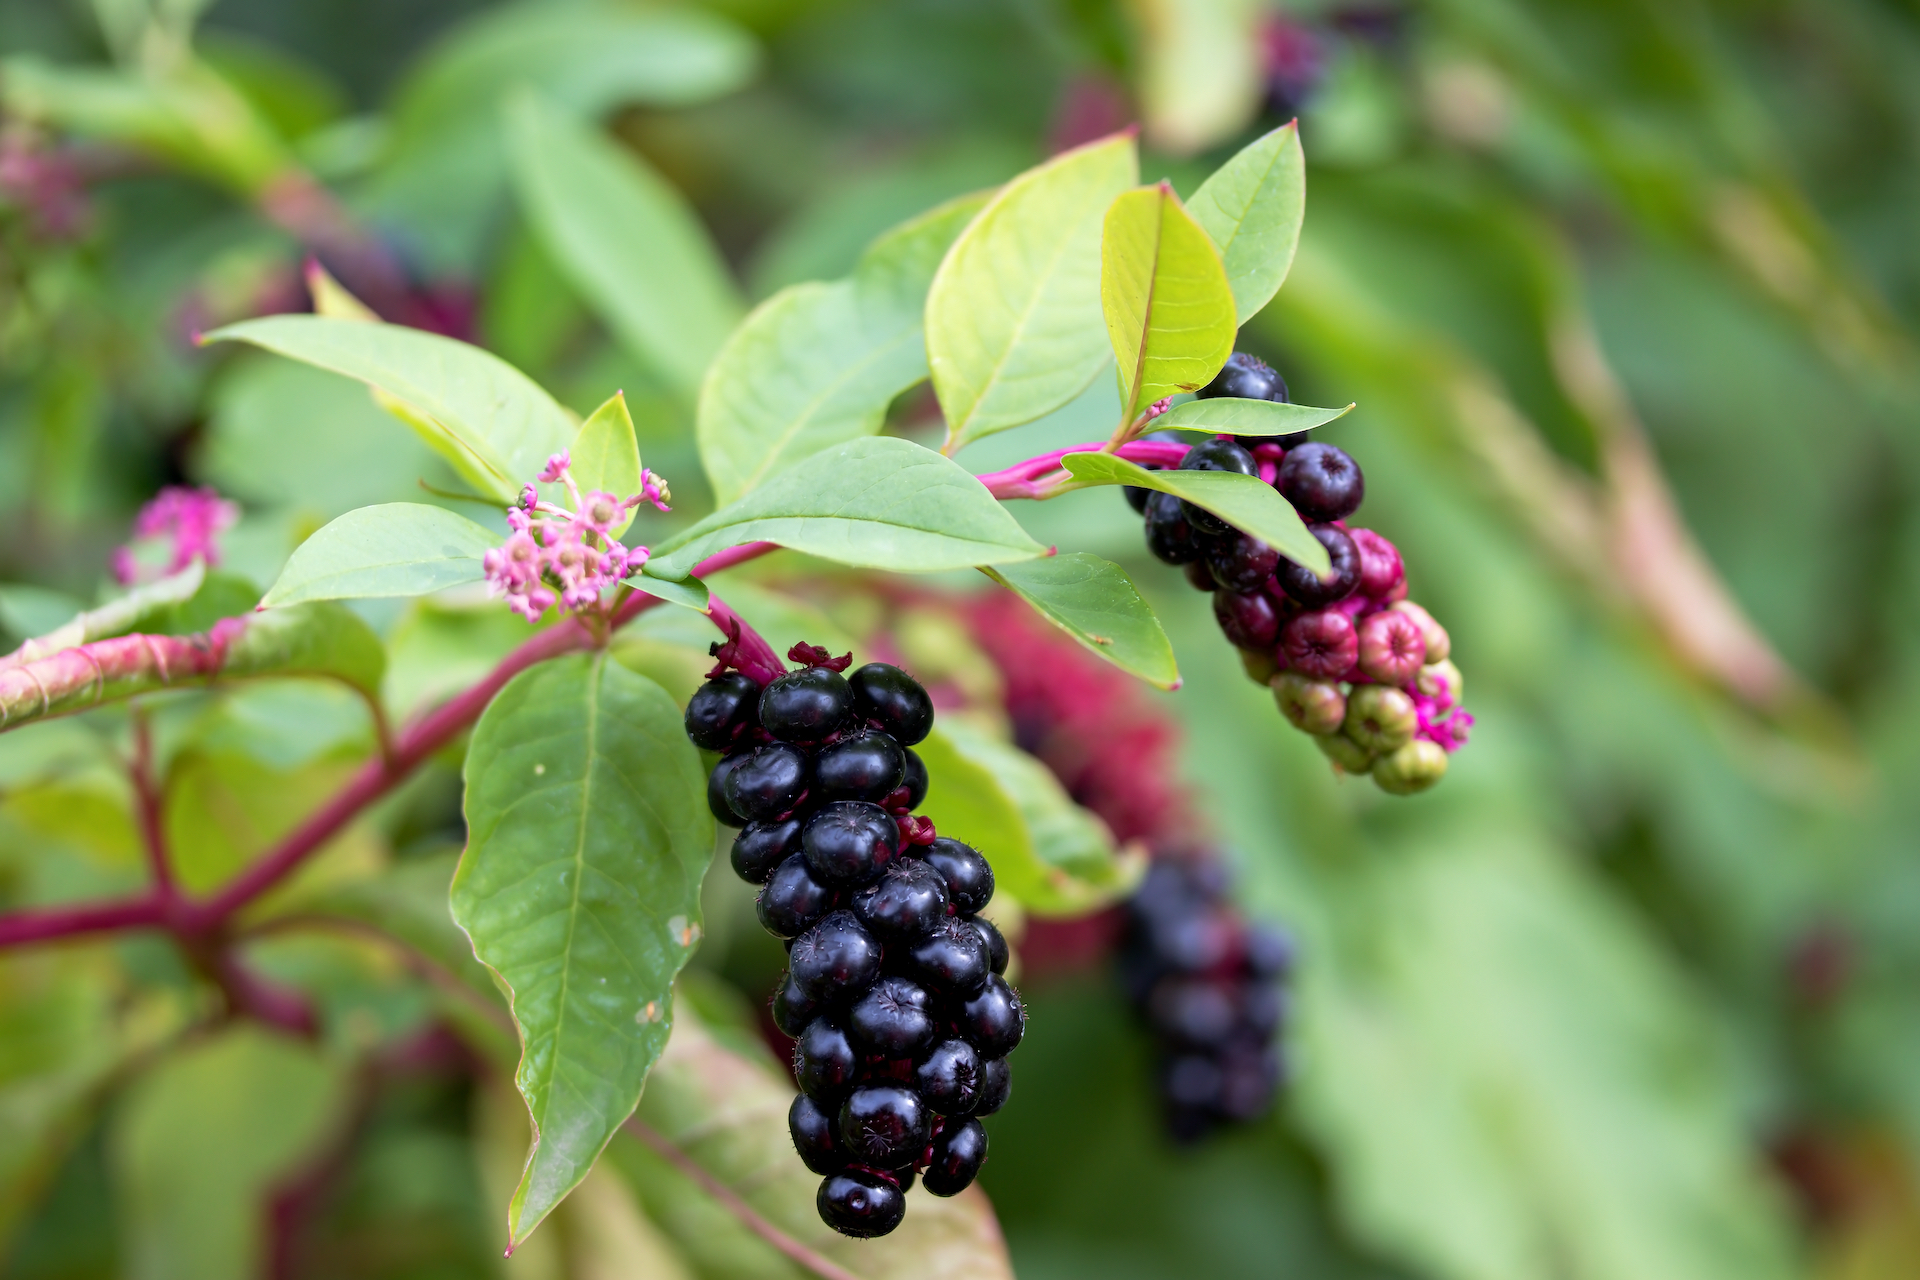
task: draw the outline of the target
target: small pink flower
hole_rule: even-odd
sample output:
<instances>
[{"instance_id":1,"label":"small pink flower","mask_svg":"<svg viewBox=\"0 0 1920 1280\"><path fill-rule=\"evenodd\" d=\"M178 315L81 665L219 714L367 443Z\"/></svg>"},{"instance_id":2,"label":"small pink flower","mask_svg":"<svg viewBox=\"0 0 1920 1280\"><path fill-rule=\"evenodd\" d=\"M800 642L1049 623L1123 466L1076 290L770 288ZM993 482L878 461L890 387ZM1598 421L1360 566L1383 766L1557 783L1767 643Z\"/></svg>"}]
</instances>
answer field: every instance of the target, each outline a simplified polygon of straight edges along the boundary
<instances>
[{"instance_id":1,"label":"small pink flower","mask_svg":"<svg viewBox=\"0 0 1920 1280\"><path fill-rule=\"evenodd\" d=\"M163 574L178 572L198 559L210 566L219 564L218 537L237 522L240 513L236 505L223 499L212 489L171 486L162 489L139 513L133 526L134 541L171 537L171 553ZM116 578L124 585L130 585L138 578L138 568L130 546L119 548L110 562Z\"/></svg>"},{"instance_id":2,"label":"small pink flower","mask_svg":"<svg viewBox=\"0 0 1920 1280\"><path fill-rule=\"evenodd\" d=\"M570 452L563 449L549 457L545 467L539 476L539 480L544 483L559 482L570 468Z\"/></svg>"},{"instance_id":3,"label":"small pink flower","mask_svg":"<svg viewBox=\"0 0 1920 1280\"><path fill-rule=\"evenodd\" d=\"M621 518L627 509L626 504L615 495L599 490L591 490L584 495L578 519L585 527L602 536L611 537L613 527Z\"/></svg>"}]
</instances>

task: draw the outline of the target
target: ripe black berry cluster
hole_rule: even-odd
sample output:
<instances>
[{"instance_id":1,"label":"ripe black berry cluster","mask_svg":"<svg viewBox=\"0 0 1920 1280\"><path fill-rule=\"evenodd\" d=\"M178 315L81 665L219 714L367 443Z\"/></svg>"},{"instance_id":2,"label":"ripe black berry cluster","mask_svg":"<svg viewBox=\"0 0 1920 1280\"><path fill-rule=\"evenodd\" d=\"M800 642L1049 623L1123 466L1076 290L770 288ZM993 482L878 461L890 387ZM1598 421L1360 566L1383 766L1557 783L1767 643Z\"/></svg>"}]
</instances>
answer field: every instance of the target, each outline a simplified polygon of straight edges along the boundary
<instances>
[{"instance_id":1,"label":"ripe black berry cluster","mask_svg":"<svg viewBox=\"0 0 1920 1280\"><path fill-rule=\"evenodd\" d=\"M1214 613L1223 633L1240 649L1249 677L1272 688L1283 715L1314 740L1341 771L1370 774L1384 791L1404 795L1427 789L1446 774L1448 754L1462 745L1473 718L1460 709L1461 674L1449 659L1449 636L1427 611L1409 600L1402 558L1392 543L1372 530L1347 526L1364 497L1364 475L1348 453L1301 433L1284 437L1217 437L1190 448L1178 468L1238 472L1270 482L1297 510L1330 557L1331 573L1324 578L1215 516L1170 494L1128 487L1127 500L1145 516L1147 548L1160 560L1183 567L1193 587L1212 593ZM1199 396L1287 401L1286 387L1277 373L1255 357L1237 351Z\"/></svg>"},{"instance_id":2,"label":"ripe black berry cluster","mask_svg":"<svg viewBox=\"0 0 1920 1280\"><path fill-rule=\"evenodd\" d=\"M1171 1133L1180 1142L1196 1141L1221 1123L1252 1121L1268 1109L1284 1073L1275 1039L1284 1015L1283 981L1292 965L1292 945L1282 932L1264 924L1246 922L1229 901L1226 868L1210 857L1157 858L1130 902L1118 960L1123 984L1158 1042L1160 1087Z\"/></svg>"},{"instance_id":3,"label":"ripe black berry cluster","mask_svg":"<svg viewBox=\"0 0 1920 1280\"><path fill-rule=\"evenodd\" d=\"M1018 993L1004 981L1008 946L994 925L978 915L994 893L994 875L984 856L912 814L928 792L927 770L911 747L931 731L935 709L925 689L899 667L874 662L842 676L851 659L798 644L788 656L806 666L762 685L744 674L719 668L688 704L686 728L695 745L725 753L710 775L709 804L719 821L741 828L730 853L734 871L760 888L756 909L763 925L787 944L790 965L771 1007L776 1025L795 1038L793 1070L801 1092L789 1112L790 1133L806 1167L824 1176L816 1203L824 1221L847 1236L870 1237L889 1233L904 1217L906 1192L917 1175L933 1195L954 1196L971 1184L987 1156L987 1135L979 1119L1003 1107L1011 1091L1007 1055L1024 1035L1025 1013Z\"/></svg>"}]
</instances>

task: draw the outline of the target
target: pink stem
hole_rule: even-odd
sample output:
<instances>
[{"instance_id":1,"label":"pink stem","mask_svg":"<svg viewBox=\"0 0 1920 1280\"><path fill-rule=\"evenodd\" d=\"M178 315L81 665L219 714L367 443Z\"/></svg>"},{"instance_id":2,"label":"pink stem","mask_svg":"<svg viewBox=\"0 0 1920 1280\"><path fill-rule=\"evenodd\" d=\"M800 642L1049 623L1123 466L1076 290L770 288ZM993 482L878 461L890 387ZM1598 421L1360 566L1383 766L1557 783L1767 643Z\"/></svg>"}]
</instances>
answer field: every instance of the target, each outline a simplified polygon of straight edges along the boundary
<instances>
[{"instance_id":1,"label":"pink stem","mask_svg":"<svg viewBox=\"0 0 1920 1280\"><path fill-rule=\"evenodd\" d=\"M737 642L737 652L734 660L736 667L763 686L786 672L786 667L770 644L717 596L710 594L709 603L710 617L719 629Z\"/></svg>"},{"instance_id":2,"label":"pink stem","mask_svg":"<svg viewBox=\"0 0 1920 1280\"><path fill-rule=\"evenodd\" d=\"M699 563L693 571L692 576L703 578L779 549L778 544L764 541L743 544L718 552Z\"/></svg>"},{"instance_id":3,"label":"pink stem","mask_svg":"<svg viewBox=\"0 0 1920 1280\"><path fill-rule=\"evenodd\" d=\"M1070 454L1099 452L1104 447L1099 441L1053 451L978 478L996 498L1003 500L1024 498L1037 500L1052 496L1067 474L1060 466L1061 460ZM1166 467L1177 466L1191 446L1177 442L1155 441L1131 441L1113 452L1129 461Z\"/></svg>"}]
</instances>

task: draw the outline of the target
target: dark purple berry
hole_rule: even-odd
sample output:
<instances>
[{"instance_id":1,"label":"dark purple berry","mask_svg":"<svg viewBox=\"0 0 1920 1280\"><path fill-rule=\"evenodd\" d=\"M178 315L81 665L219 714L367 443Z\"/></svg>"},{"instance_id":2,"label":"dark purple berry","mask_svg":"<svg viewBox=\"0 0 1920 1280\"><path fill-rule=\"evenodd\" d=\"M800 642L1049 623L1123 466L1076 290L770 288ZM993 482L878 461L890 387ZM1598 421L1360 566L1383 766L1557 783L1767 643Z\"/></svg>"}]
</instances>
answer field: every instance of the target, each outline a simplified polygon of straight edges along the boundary
<instances>
[{"instance_id":1,"label":"dark purple berry","mask_svg":"<svg viewBox=\"0 0 1920 1280\"><path fill-rule=\"evenodd\" d=\"M1177 1107L1206 1111L1216 1108L1219 1104L1222 1084L1222 1070L1214 1058L1198 1054L1185 1054L1169 1060L1162 1087L1169 1101Z\"/></svg>"},{"instance_id":2,"label":"dark purple berry","mask_svg":"<svg viewBox=\"0 0 1920 1280\"><path fill-rule=\"evenodd\" d=\"M881 972L882 946L860 923L850 911L838 910L829 914L795 939L788 955L791 981L810 999L831 1003L854 997L871 985Z\"/></svg>"},{"instance_id":3,"label":"dark purple berry","mask_svg":"<svg viewBox=\"0 0 1920 1280\"><path fill-rule=\"evenodd\" d=\"M987 1157L987 1133L978 1120L969 1120L962 1124L946 1128L933 1142L931 1160L924 1174L923 1183L929 1193L943 1197L957 1195L971 1185Z\"/></svg>"},{"instance_id":4,"label":"dark purple berry","mask_svg":"<svg viewBox=\"0 0 1920 1280\"><path fill-rule=\"evenodd\" d=\"M919 755L910 748L903 748L905 759L904 778L899 792L892 798L898 802L887 806L915 810L925 801L930 785L930 779L925 765Z\"/></svg>"},{"instance_id":5,"label":"dark purple berry","mask_svg":"<svg viewBox=\"0 0 1920 1280\"><path fill-rule=\"evenodd\" d=\"M771 1012L774 1023L786 1035L798 1037L822 1009L820 1003L803 994L787 974L773 998Z\"/></svg>"},{"instance_id":6,"label":"dark purple berry","mask_svg":"<svg viewBox=\"0 0 1920 1280\"><path fill-rule=\"evenodd\" d=\"M916 857L904 857L897 860L875 884L857 893L852 902L853 911L873 933L887 943L905 943L923 936L947 918L948 895L945 879L930 864Z\"/></svg>"},{"instance_id":7,"label":"dark purple berry","mask_svg":"<svg viewBox=\"0 0 1920 1280\"><path fill-rule=\"evenodd\" d=\"M1168 979L1158 984L1149 999L1148 1010L1156 1028L1169 1037L1192 1045L1209 1046L1222 1043L1233 1029L1236 1016L1235 994L1223 983L1201 980Z\"/></svg>"},{"instance_id":8,"label":"dark purple berry","mask_svg":"<svg viewBox=\"0 0 1920 1280\"><path fill-rule=\"evenodd\" d=\"M750 823L734 840L731 851L731 865L738 876L749 883L764 884L782 861L800 850L801 824L798 819L789 818L784 820L765 823Z\"/></svg>"},{"instance_id":9,"label":"dark purple berry","mask_svg":"<svg viewBox=\"0 0 1920 1280\"><path fill-rule=\"evenodd\" d=\"M880 732L859 732L821 750L814 762L814 774L821 796L830 799L848 799L878 802L885 799L904 782L906 762L903 748L888 734Z\"/></svg>"},{"instance_id":10,"label":"dark purple berry","mask_svg":"<svg viewBox=\"0 0 1920 1280\"><path fill-rule=\"evenodd\" d=\"M984 1060L981 1067L981 1083L973 1114L978 1118L996 1113L1005 1106L1011 1095L1011 1071L1004 1057Z\"/></svg>"},{"instance_id":11,"label":"dark purple berry","mask_svg":"<svg viewBox=\"0 0 1920 1280\"><path fill-rule=\"evenodd\" d=\"M728 802L725 789L728 777L747 757L743 753L724 757L716 763L710 773L707 789L707 800L710 809L717 821L724 825L737 827L742 825L742 821Z\"/></svg>"},{"instance_id":12,"label":"dark purple berry","mask_svg":"<svg viewBox=\"0 0 1920 1280\"><path fill-rule=\"evenodd\" d=\"M708 681L695 692L689 702L684 721L687 734L696 746L710 750L722 750L731 744L741 730L752 725L757 720L757 706L761 691L757 682L738 672L729 672Z\"/></svg>"},{"instance_id":13,"label":"dark purple berry","mask_svg":"<svg viewBox=\"0 0 1920 1280\"><path fill-rule=\"evenodd\" d=\"M942 920L930 933L911 945L908 955L912 973L922 984L944 996L966 997L978 992L991 974L990 961L981 933L959 917Z\"/></svg>"},{"instance_id":14,"label":"dark purple berry","mask_svg":"<svg viewBox=\"0 0 1920 1280\"><path fill-rule=\"evenodd\" d=\"M1234 920L1224 909L1207 904L1195 904L1192 909L1158 915L1149 924L1149 938L1159 959L1174 970L1185 973L1202 973L1222 963L1235 950L1237 933Z\"/></svg>"},{"instance_id":15,"label":"dark purple berry","mask_svg":"<svg viewBox=\"0 0 1920 1280\"><path fill-rule=\"evenodd\" d=\"M778 677L766 686L758 702L761 726L780 741L810 743L824 740L840 728L853 707L853 693L848 683L839 673L823 667L812 667Z\"/></svg>"},{"instance_id":16,"label":"dark purple berry","mask_svg":"<svg viewBox=\"0 0 1920 1280\"><path fill-rule=\"evenodd\" d=\"M854 710L862 718L875 722L903 746L911 746L923 740L931 730L935 715L933 703L925 688L909 674L895 666L874 661L856 670L847 678L854 694Z\"/></svg>"},{"instance_id":17,"label":"dark purple berry","mask_svg":"<svg viewBox=\"0 0 1920 1280\"><path fill-rule=\"evenodd\" d=\"M1253 592L1261 589L1279 566L1280 558L1278 551L1263 541L1236 531L1218 540L1209 550L1206 562L1212 578L1222 589L1239 592Z\"/></svg>"},{"instance_id":18,"label":"dark purple berry","mask_svg":"<svg viewBox=\"0 0 1920 1280\"><path fill-rule=\"evenodd\" d=\"M1294 951L1292 942L1283 930L1263 922L1255 922L1247 927L1244 938L1245 957L1249 968L1255 976L1265 978L1283 975L1291 969Z\"/></svg>"},{"instance_id":19,"label":"dark purple berry","mask_svg":"<svg viewBox=\"0 0 1920 1280\"><path fill-rule=\"evenodd\" d=\"M1265 593L1242 593L1220 590L1213 595L1213 609L1216 620L1226 638L1237 647L1250 650L1272 649L1278 639L1280 628L1279 614L1272 601Z\"/></svg>"},{"instance_id":20,"label":"dark purple berry","mask_svg":"<svg viewBox=\"0 0 1920 1280\"><path fill-rule=\"evenodd\" d=\"M1182 565L1203 560L1206 547L1205 541L1188 522L1180 499L1173 495L1156 491L1147 499L1145 529L1147 546L1151 554L1168 564Z\"/></svg>"},{"instance_id":21,"label":"dark purple berry","mask_svg":"<svg viewBox=\"0 0 1920 1280\"><path fill-rule=\"evenodd\" d=\"M1278 373L1250 353L1234 352L1216 376L1196 394L1198 399L1233 398L1286 402L1288 395L1286 385Z\"/></svg>"},{"instance_id":22,"label":"dark purple berry","mask_svg":"<svg viewBox=\"0 0 1920 1280\"><path fill-rule=\"evenodd\" d=\"M906 1210L904 1191L892 1182L865 1170L849 1170L824 1178L816 1198L816 1207L823 1221L840 1233L855 1238L872 1238L886 1235L900 1225Z\"/></svg>"},{"instance_id":23,"label":"dark purple berry","mask_svg":"<svg viewBox=\"0 0 1920 1280\"><path fill-rule=\"evenodd\" d=\"M922 987L902 977L886 977L875 983L854 1001L845 1019L853 1041L868 1052L894 1058L911 1057L923 1050L933 1037L934 1025L930 996Z\"/></svg>"},{"instance_id":24,"label":"dark purple berry","mask_svg":"<svg viewBox=\"0 0 1920 1280\"><path fill-rule=\"evenodd\" d=\"M1019 994L997 975L990 975L980 992L960 1007L957 1023L962 1034L987 1058L1002 1058L1018 1045L1024 1033L1025 1013Z\"/></svg>"},{"instance_id":25,"label":"dark purple berry","mask_svg":"<svg viewBox=\"0 0 1920 1280\"><path fill-rule=\"evenodd\" d=\"M1290 669L1310 678L1322 680L1339 680L1345 678L1358 657L1358 637L1350 617L1336 609L1323 609L1298 615L1283 625L1281 641Z\"/></svg>"},{"instance_id":26,"label":"dark purple berry","mask_svg":"<svg viewBox=\"0 0 1920 1280\"><path fill-rule=\"evenodd\" d=\"M831 1175L844 1167L847 1162L839 1140L837 1109L829 1111L803 1092L795 1098L789 1109L789 1131L795 1148L806 1167L816 1174Z\"/></svg>"},{"instance_id":27,"label":"dark purple berry","mask_svg":"<svg viewBox=\"0 0 1920 1280\"><path fill-rule=\"evenodd\" d=\"M1238 1020L1244 1031L1262 1041L1269 1039L1283 1021L1285 1010L1285 999L1279 987L1267 982L1256 982L1245 985L1241 991L1241 1001Z\"/></svg>"},{"instance_id":28,"label":"dark purple berry","mask_svg":"<svg viewBox=\"0 0 1920 1280\"><path fill-rule=\"evenodd\" d=\"M982 1060L975 1049L965 1041L957 1038L939 1042L915 1069L914 1083L926 1104L937 1114L948 1116L962 1116L970 1114L978 1100L981 1083Z\"/></svg>"},{"instance_id":29,"label":"dark purple berry","mask_svg":"<svg viewBox=\"0 0 1920 1280\"><path fill-rule=\"evenodd\" d=\"M1288 451L1280 464L1275 484L1280 492L1306 520L1323 522L1343 519L1359 509L1364 496L1364 480L1361 470L1350 456L1336 446L1318 442L1309 442Z\"/></svg>"},{"instance_id":30,"label":"dark purple berry","mask_svg":"<svg viewBox=\"0 0 1920 1280\"><path fill-rule=\"evenodd\" d=\"M792 1062L794 1075L799 1088L807 1095L823 1103L836 1102L852 1087L860 1062L846 1033L828 1017L818 1017L803 1030L794 1045Z\"/></svg>"},{"instance_id":31,"label":"dark purple berry","mask_svg":"<svg viewBox=\"0 0 1920 1280\"><path fill-rule=\"evenodd\" d=\"M1282 558L1276 577L1288 596L1308 609L1318 609L1345 599L1357 588L1359 580L1359 554L1351 538L1342 530L1331 524L1309 525L1309 531L1327 550L1330 562L1330 575L1324 579L1290 559Z\"/></svg>"},{"instance_id":32,"label":"dark purple berry","mask_svg":"<svg viewBox=\"0 0 1920 1280\"><path fill-rule=\"evenodd\" d=\"M991 971L995 974L1004 974L1010 960L1010 950L1005 938L992 922L981 916L971 915L961 917L979 932L986 947Z\"/></svg>"},{"instance_id":33,"label":"dark purple berry","mask_svg":"<svg viewBox=\"0 0 1920 1280\"><path fill-rule=\"evenodd\" d=\"M825 805L806 823L802 835L802 845L807 863L818 880L831 885L852 887L874 882L895 858L901 832L893 817L875 803L860 801L836 801Z\"/></svg>"},{"instance_id":34,"label":"dark purple berry","mask_svg":"<svg viewBox=\"0 0 1920 1280\"><path fill-rule=\"evenodd\" d=\"M833 892L814 878L803 855L791 855L777 867L757 897L756 912L764 928L775 936L784 939L797 937L827 914L833 904Z\"/></svg>"},{"instance_id":35,"label":"dark purple berry","mask_svg":"<svg viewBox=\"0 0 1920 1280\"><path fill-rule=\"evenodd\" d=\"M943 876L947 885L949 901L959 913L967 914L976 913L987 905L994 891L994 879L991 866L980 853L957 840L939 836L920 855Z\"/></svg>"},{"instance_id":36,"label":"dark purple berry","mask_svg":"<svg viewBox=\"0 0 1920 1280\"><path fill-rule=\"evenodd\" d=\"M1257 476L1258 466L1251 453L1229 439L1211 439L1194 446L1181 461L1179 469L1190 471L1224 471ZM1231 526L1205 509L1183 501L1181 509L1191 527L1200 534L1214 536L1225 534Z\"/></svg>"},{"instance_id":37,"label":"dark purple berry","mask_svg":"<svg viewBox=\"0 0 1920 1280\"><path fill-rule=\"evenodd\" d=\"M1124 497L1130 507L1137 513L1144 514L1149 496L1155 491L1144 487L1127 485L1122 487Z\"/></svg>"},{"instance_id":38,"label":"dark purple berry","mask_svg":"<svg viewBox=\"0 0 1920 1280\"><path fill-rule=\"evenodd\" d=\"M1183 566L1183 574L1190 586L1197 590L1210 593L1219 588L1211 569L1205 559L1189 562Z\"/></svg>"},{"instance_id":39,"label":"dark purple berry","mask_svg":"<svg viewBox=\"0 0 1920 1280\"><path fill-rule=\"evenodd\" d=\"M918 1094L910 1088L886 1083L857 1087L841 1106L839 1117L839 1131L844 1150L850 1160L879 1169L898 1169L916 1161L925 1151L931 1132L931 1114Z\"/></svg>"},{"instance_id":40,"label":"dark purple berry","mask_svg":"<svg viewBox=\"0 0 1920 1280\"><path fill-rule=\"evenodd\" d=\"M739 817L749 822L773 820L793 810L805 796L812 780L807 756L797 748L783 742L764 745L745 755L729 775L725 783L727 803Z\"/></svg>"},{"instance_id":41,"label":"dark purple berry","mask_svg":"<svg viewBox=\"0 0 1920 1280\"><path fill-rule=\"evenodd\" d=\"M1255 1119L1268 1109L1280 1081L1279 1055L1270 1047L1235 1046L1221 1057L1222 1074L1218 1107L1228 1119L1243 1121Z\"/></svg>"}]
</instances>

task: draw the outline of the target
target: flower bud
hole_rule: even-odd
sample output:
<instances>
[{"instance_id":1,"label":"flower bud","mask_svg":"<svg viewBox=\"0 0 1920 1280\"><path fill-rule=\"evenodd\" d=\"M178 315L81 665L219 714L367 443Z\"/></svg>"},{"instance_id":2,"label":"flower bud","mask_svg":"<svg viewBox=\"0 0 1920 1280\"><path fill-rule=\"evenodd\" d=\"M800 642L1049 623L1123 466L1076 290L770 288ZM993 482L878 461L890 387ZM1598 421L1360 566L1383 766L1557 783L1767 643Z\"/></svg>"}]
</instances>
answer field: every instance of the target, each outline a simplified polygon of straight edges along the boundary
<instances>
[{"instance_id":1,"label":"flower bud","mask_svg":"<svg viewBox=\"0 0 1920 1280\"><path fill-rule=\"evenodd\" d=\"M1344 677L1354 664L1358 653L1358 640L1352 621L1342 612L1328 609L1303 614L1288 622L1282 630L1282 645L1290 667L1308 677L1331 680Z\"/></svg>"},{"instance_id":2,"label":"flower bud","mask_svg":"<svg viewBox=\"0 0 1920 1280\"><path fill-rule=\"evenodd\" d=\"M1269 684L1281 670L1271 648L1256 649L1237 649L1247 676L1257 684Z\"/></svg>"},{"instance_id":3,"label":"flower bud","mask_svg":"<svg viewBox=\"0 0 1920 1280\"><path fill-rule=\"evenodd\" d=\"M1426 644L1417 623L1406 614L1389 609L1366 616L1358 625L1358 662L1361 670L1374 680L1384 684L1403 686L1414 679L1426 660Z\"/></svg>"},{"instance_id":4,"label":"flower bud","mask_svg":"<svg viewBox=\"0 0 1920 1280\"><path fill-rule=\"evenodd\" d=\"M1443 701L1450 699L1455 706L1463 702L1463 679L1458 667L1448 659L1422 667L1416 678L1415 689L1424 696Z\"/></svg>"},{"instance_id":5,"label":"flower bud","mask_svg":"<svg viewBox=\"0 0 1920 1280\"><path fill-rule=\"evenodd\" d=\"M1426 662L1435 663L1446 660L1450 655L1450 641L1447 631L1421 606L1409 600L1401 600L1391 606L1392 611L1404 614L1413 620L1421 631L1426 647Z\"/></svg>"},{"instance_id":6,"label":"flower bud","mask_svg":"<svg viewBox=\"0 0 1920 1280\"><path fill-rule=\"evenodd\" d=\"M1430 788L1444 776L1448 767L1447 753L1433 742L1417 738L1375 761L1373 775L1381 789L1395 795L1410 795Z\"/></svg>"},{"instance_id":7,"label":"flower bud","mask_svg":"<svg viewBox=\"0 0 1920 1280\"><path fill-rule=\"evenodd\" d=\"M1294 727L1313 735L1329 735L1339 732L1345 718L1347 701L1338 686L1328 681L1314 680L1296 671L1288 671L1274 678L1272 686L1277 704L1282 714Z\"/></svg>"},{"instance_id":8,"label":"flower bud","mask_svg":"<svg viewBox=\"0 0 1920 1280\"><path fill-rule=\"evenodd\" d=\"M1373 765L1373 758L1370 752L1343 734L1314 736L1313 741L1335 766L1341 772L1358 775L1367 773Z\"/></svg>"},{"instance_id":9,"label":"flower bud","mask_svg":"<svg viewBox=\"0 0 1920 1280\"><path fill-rule=\"evenodd\" d=\"M1382 755L1395 751L1411 741L1418 726L1417 712L1411 697L1399 689L1384 685L1373 684L1357 686L1347 700L1346 715L1342 727L1344 734L1375 754Z\"/></svg>"},{"instance_id":10,"label":"flower bud","mask_svg":"<svg viewBox=\"0 0 1920 1280\"><path fill-rule=\"evenodd\" d=\"M1384 601L1396 588L1404 588L1405 576L1402 558L1394 544L1371 529L1351 529L1349 534L1359 555L1359 592L1371 598Z\"/></svg>"}]
</instances>

